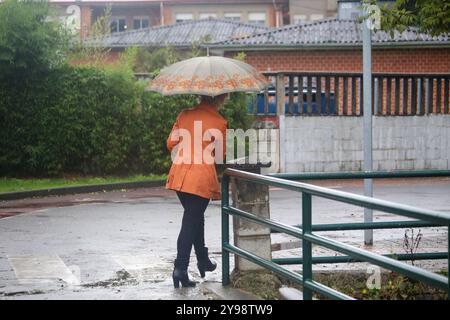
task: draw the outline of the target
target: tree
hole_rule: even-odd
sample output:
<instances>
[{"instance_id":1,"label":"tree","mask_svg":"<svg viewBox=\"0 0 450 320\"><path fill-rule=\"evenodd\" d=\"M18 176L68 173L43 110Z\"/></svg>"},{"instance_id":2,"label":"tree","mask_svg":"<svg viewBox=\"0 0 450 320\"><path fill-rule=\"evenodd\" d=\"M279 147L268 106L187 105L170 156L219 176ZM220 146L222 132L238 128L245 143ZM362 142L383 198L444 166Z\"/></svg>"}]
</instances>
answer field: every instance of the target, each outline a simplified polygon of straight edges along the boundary
<instances>
[{"instance_id":1,"label":"tree","mask_svg":"<svg viewBox=\"0 0 450 320\"><path fill-rule=\"evenodd\" d=\"M25 73L29 75L32 73L45 71L59 66L66 61L66 51L68 42L67 34L61 24L55 19L49 19L51 12L48 3L42 0L7 0L0 4L0 77L5 76L15 76L19 77Z\"/></svg>"},{"instance_id":2,"label":"tree","mask_svg":"<svg viewBox=\"0 0 450 320\"><path fill-rule=\"evenodd\" d=\"M397 0L392 4L385 4L380 6L381 12L381 28L388 31L395 30L399 30L401 33L405 28L412 27L417 27L420 32L428 33L435 36L444 33L450 33L450 0ZM372 4L376 4L376 0L371 0Z\"/></svg>"},{"instance_id":3,"label":"tree","mask_svg":"<svg viewBox=\"0 0 450 320\"><path fill-rule=\"evenodd\" d=\"M73 42L70 57L71 61L82 61L86 64L98 65L99 66L107 63L111 49L104 46L103 39L111 34L111 27L110 23L112 14L112 7L109 3L104 10L103 15L99 16L93 24L89 33L89 37L86 42L82 40Z\"/></svg>"}]
</instances>

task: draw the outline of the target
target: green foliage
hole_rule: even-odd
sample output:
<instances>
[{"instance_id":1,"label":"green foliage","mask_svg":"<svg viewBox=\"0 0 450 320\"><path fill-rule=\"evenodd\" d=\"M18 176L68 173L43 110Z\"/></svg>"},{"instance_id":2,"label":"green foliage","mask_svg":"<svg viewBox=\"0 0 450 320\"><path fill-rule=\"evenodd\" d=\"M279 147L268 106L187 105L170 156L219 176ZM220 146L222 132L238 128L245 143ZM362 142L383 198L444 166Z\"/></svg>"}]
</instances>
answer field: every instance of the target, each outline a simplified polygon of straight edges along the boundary
<instances>
[{"instance_id":1,"label":"green foliage","mask_svg":"<svg viewBox=\"0 0 450 320\"><path fill-rule=\"evenodd\" d=\"M174 63L181 60L181 55L168 45L167 47L150 50L146 48L140 47L131 47L126 49L124 54L130 57L133 61L133 65L132 67L135 72L150 72L152 77L156 76L160 71L164 67Z\"/></svg>"},{"instance_id":2,"label":"green foliage","mask_svg":"<svg viewBox=\"0 0 450 320\"><path fill-rule=\"evenodd\" d=\"M0 79L0 117L0 175L15 176L47 176L69 174L119 174L142 173L165 173L171 164L170 155L166 148L166 140L177 116L182 109L194 106L198 101L197 97L189 95L164 97L156 93L143 92L147 82L135 81L134 73L140 64L155 75L160 68L177 61L184 55L195 55L199 52L176 52L170 48L164 48L145 53L144 49L131 48L122 55L119 62L111 65L93 62L83 66L73 67L63 62L69 40L56 22L50 22L45 18L49 12L46 3L26 1L8 0L0 5ZM248 128L251 122L246 110L246 96L242 93L232 94L222 112L232 128Z\"/></svg>"},{"instance_id":3,"label":"green foliage","mask_svg":"<svg viewBox=\"0 0 450 320\"><path fill-rule=\"evenodd\" d=\"M206 56L207 55L207 51L206 49L202 47L202 44L211 42L212 38L211 34L207 34L202 37L196 41L193 42L191 46L191 50L186 53L185 58L190 58L202 56Z\"/></svg>"},{"instance_id":4,"label":"green foliage","mask_svg":"<svg viewBox=\"0 0 450 320\"><path fill-rule=\"evenodd\" d=\"M89 36L95 38L99 38L110 35L111 31L111 27L110 23L112 14L112 8L111 4L108 4L105 8L103 13L104 14L99 17L98 16L90 29L90 31Z\"/></svg>"},{"instance_id":5,"label":"green foliage","mask_svg":"<svg viewBox=\"0 0 450 320\"><path fill-rule=\"evenodd\" d=\"M443 300L447 299L446 292L426 284L426 283L415 280L394 272L381 273L380 288L375 288L369 289L367 286L367 274L361 273L349 273L319 274L314 276L315 280L323 284L357 299L366 300ZM323 298L318 295L318 298Z\"/></svg>"},{"instance_id":6,"label":"green foliage","mask_svg":"<svg viewBox=\"0 0 450 320\"><path fill-rule=\"evenodd\" d=\"M385 5L380 6L381 12L381 29L389 31L398 30L401 32L409 27L417 27L422 32L429 33L433 35L437 35L450 32L450 0L396 0L393 5L383 4ZM376 0L371 0L371 3L375 4Z\"/></svg>"},{"instance_id":7,"label":"green foliage","mask_svg":"<svg viewBox=\"0 0 450 320\"><path fill-rule=\"evenodd\" d=\"M6 0L0 4L0 77L20 77L22 81L29 78L33 74L46 71L59 66L64 63L66 57L65 54L67 46L67 34L59 23L48 18L51 12L46 1L38 1L26 0L22 1L14 0Z\"/></svg>"},{"instance_id":8,"label":"green foliage","mask_svg":"<svg viewBox=\"0 0 450 320\"><path fill-rule=\"evenodd\" d=\"M251 100L251 96L243 92L236 92L230 94L229 98L222 109L220 109L220 112L224 118L228 121L228 129L241 129L246 130L250 128L254 120L254 116L248 113L247 107ZM232 157L232 160L238 158L238 148L243 147L238 143L244 144L245 155L249 157L250 151L249 139L247 139L244 141L239 141L236 137L234 140L234 149L235 153ZM242 52L232 58L242 61L246 60L245 59L245 53ZM230 155L227 155L230 161Z\"/></svg>"},{"instance_id":9,"label":"green foliage","mask_svg":"<svg viewBox=\"0 0 450 320\"><path fill-rule=\"evenodd\" d=\"M250 96L245 93L241 92L237 92L235 93L231 93L228 100L226 102L224 108L221 109L220 112L228 122L229 129L236 129L240 128L244 130L250 128L254 120L254 116L250 115L248 112L247 107L249 103ZM240 61L245 61L246 55L244 52L241 52L236 54L233 58Z\"/></svg>"},{"instance_id":10,"label":"green foliage","mask_svg":"<svg viewBox=\"0 0 450 320\"><path fill-rule=\"evenodd\" d=\"M222 107L219 111L224 118L228 121L228 129L236 129L240 128L245 130L251 127L254 117L248 113L247 107L248 103L248 97L245 93L239 92L231 93L223 108Z\"/></svg>"},{"instance_id":11,"label":"green foliage","mask_svg":"<svg viewBox=\"0 0 450 320\"><path fill-rule=\"evenodd\" d=\"M146 168L147 172L160 173L166 172L170 168L171 162L171 158L166 146L166 141L169 135L173 125L178 115L182 110L193 106L198 102L196 97L191 95L180 95L165 97L158 93L150 92L145 92L142 97L142 112L139 120L141 124L140 140L138 153L140 162L147 165Z\"/></svg>"},{"instance_id":12,"label":"green foliage","mask_svg":"<svg viewBox=\"0 0 450 320\"><path fill-rule=\"evenodd\" d=\"M92 177L86 176L81 177L79 176L71 176L60 178L46 178L38 179L34 178L30 179L23 179L0 177L0 193L11 192L16 192L34 190L55 188L71 186L78 186L91 185L106 184L130 182L153 181L157 181L166 179L166 175L158 175L152 174L146 175L138 174L140 175L126 176L110 176L102 177L96 176Z\"/></svg>"},{"instance_id":13,"label":"green foliage","mask_svg":"<svg viewBox=\"0 0 450 320\"><path fill-rule=\"evenodd\" d=\"M181 50L176 51L173 47L167 46L161 48L151 49L143 47L131 47L126 49L124 54L133 58L134 61L133 66L133 70L138 73L145 72L151 73L151 77L158 75L161 69L176 62L186 59L206 55L206 50L200 45L211 40L211 36L207 35L192 43L190 50L180 51Z\"/></svg>"},{"instance_id":14,"label":"green foliage","mask_svg":"<svg viewBox=\"0 0 450 320\"><path fill-rule=\"evenodd\" d=\"M133 122L134 110L138 100L132 89L124 89L124 86L135 87L134 81L118 73L110 73L90 67L76 68L65 67L54 71L27 86L2 86L0 93L6 97L0 100L2 119L1 133L4 138L1 142L0 170L2 174L13 173L39 175L52 175L64 172L97 173L109 173L121 169L127 169L129 150L132 146ZM116 91L114 95L110 95L112 90Z\"/></svg>"},{"instance_id":15,"label":"green foliage","mask_svg":"<svg viewBox=\"0 0 450 320\"><path fill-rule=\"evenodd\" d=\"M233 287L242 289L254 295L263 299L270 300L279 299L280 296L278 291L282 284L282 280L273 272L264 270L260 271L247 271L243 272L234 270L231 276L231 281Z\"/></svg>"},{"instance_id":16,"label":"green foliage","mask_svg":"<svg viewBox=\"0 0 450 320\"><path fill-rule=\"evenodd\" d=\"M78 60L87 61L91 65L104 66L112 49L101 46L101 38L110 35L111 31L110 22L111 21L112 9L111 5L107 5L104 11L103 15L99 16L93 24L90 30L88 43L84 43L78 39L74 39L71 47L70 56L70 60Z\"/></svg>"},{"instance_id":17,"label":"green foliage","mask_svg":"<svg viewBox=\"0 0 450 320\"><path fill-rule=\"evenodd\" d=\"M315 281L352 297L358 300L448 300L448 294L442 290L427 284L404 276L395 272L381 272L380 288L368 288L367 284L368 276L365 272L348 270L341 272L315 272L313 276ZM291 281L280 278L282 284L302 291L302 286ZM314 293L314 298L327 300L328 298L318 293ZM442 270L437 274L446 275L447 270Z\"/></svg>"},{"instance_id":18,"label":"green foliage","mask_svg":"<svg viewBox=\"0 0 450 320\"><path fill-rule=\"evenodd\" d=\"M10 86L3 82L0 87L0 133L3 137L0 141L0 175L30 175L37 176L58 175L65 173L102 174L147 173L163 173L168 169L170 162L170 155L167 151L165 142L177 115L183 108L190 107L197 101L193 96L164 97L155 93L144 93L141 83L135 81L133 74L123 66L104 70L90 66L73 68L65 67L54 71L27 86Z\"/></svg>"},{"instance_id":19,"label":"green foliage","mask_svg":"<svg viewBox=\"0 0 450 320\"><path fill-rule=\"evenodd\" d=\"M246 57L246 53L244 52L240 52L236 54L233 58L234 59L241 61L245 61Z\"/></svg>"}]
</instances>

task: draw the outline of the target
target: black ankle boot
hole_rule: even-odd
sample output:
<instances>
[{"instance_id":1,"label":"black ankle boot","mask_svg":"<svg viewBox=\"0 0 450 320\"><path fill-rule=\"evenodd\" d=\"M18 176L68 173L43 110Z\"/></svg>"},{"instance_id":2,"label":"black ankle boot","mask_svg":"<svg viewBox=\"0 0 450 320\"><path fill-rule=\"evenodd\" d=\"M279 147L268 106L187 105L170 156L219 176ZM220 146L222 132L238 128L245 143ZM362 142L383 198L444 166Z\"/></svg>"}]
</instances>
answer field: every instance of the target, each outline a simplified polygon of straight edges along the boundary
<instances>
[{"instance_id":1,"label":"black ankle boot","mask_svg":"<svg viewBox=\"0 0 450 320\"><path fill-rule=\"evenodd\" d=\"M208 248L204 248L206 249L198 255L197 256L198 261L197 266L200 273L200 275L203 279L205 277L205 273L206 271L210 272L215 270L217 266L215 262L210 260L208 256Z\"/></svg>"},{"instance_id":2,"label":"black ankle boot","mask_svg":"<svg viewBox=\"0 0 450 320\"><path fill-rule=\"evenodd\" d=\"M176 261L175 260L175 265L172 276L173 279L173 283L175 288L179 288L180 281L183 287L195 287L196 283L190 280L188 276L187 269L187 265L182 265Z\"/></svg>"}]
</instances>

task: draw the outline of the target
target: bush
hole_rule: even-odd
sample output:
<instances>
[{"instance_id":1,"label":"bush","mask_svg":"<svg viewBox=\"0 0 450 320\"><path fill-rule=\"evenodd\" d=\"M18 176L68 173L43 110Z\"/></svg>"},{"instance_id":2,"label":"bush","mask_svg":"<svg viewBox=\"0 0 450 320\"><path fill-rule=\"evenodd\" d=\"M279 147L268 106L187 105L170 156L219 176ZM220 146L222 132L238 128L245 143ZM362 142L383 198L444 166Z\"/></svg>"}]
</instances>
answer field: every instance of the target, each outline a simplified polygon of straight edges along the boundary
<instances>
[{"instance_id":1,"label":"bush","mask_svg":"<svg viewBox=\"0 0 450 320\"><path fill-rule=\"evenodd\" d=\"M49 6L46 1L38 0L26 0L22 1L14 0L6 0L1 3L0 8L0 80L12 77L19 77L22 82L26 80L40 72L44 72L52 68L57 67L64 63L66 55L65 54L68 42L67 34L59 23L47 19L50 14Z\"/></svg>"},{"instance_id":2,"label":"bush","mask_svg":"<svg viewBox=\"0 0 450 320\"><path fill-rule=\"evenodd\" d=\"M167 172L171 164L170 154L166 147L166 142L177 116L183 109L194 106L197 102L197 97L190 95L182 95L166 97L154 92L144 92L142 99L142 111L140 120L142 121L141 130L141 137L139 149L139 157L140 163L145 164L145 170L152 173L162 173Z\"/></svg>"},{"instance_id":3,"label":"bush","mask_svg":"<svg viewBox=\"0 0 450 320\"><path fill-rule=\"evenodd\" d=\"M177 116L182 109L193 106L198 99L191 95L164 97L156 93L144 92L144 84L135 80L133 70L136 65L138 50L130 49L118 64L106 66L96 60L92 64L79 67L68 66L65 62L67 38L60 26L47 20L48 6L43 2L6 0L0 6L0 175L17 176L46 176L70 173L81 174L96 174L166 173L171 163L170 155L166 148L166 140ZM231 126L245 128L250 124L246 112L245 94L233 94L228 104L222 111ZM177 57L168 55L171 49L158 51L152 58L150 66L157 69Z\"/></svg>"},{"instance_id":4,"label":"bush","mask_svg":"<svg viewBox=\"0 0 450 320\"><path fill-rule=\"evenodd\" d=\"M59 175L63 173L93 174L164 173L170 168L171 160L165 144L175 119L182 109L196 105L197 97L188 95L164 97L158 93L144 92L142 84L135 81L132 72L127 72L125 68L112 68L104 70L92 66L76 67L65 66L47 73L37 80L22 85L6 82L0 83L0 133L2 137L0 141L0 175L29 175L38 176ZM233 128L248 126L250 122L245 109L245 94L233 94L226 107L221 111Z\"/></svg>"},{"instance_id":5,"label":"bush","mask_svg":"<svg viewBox=\"0 0 450 320\"><path fill-rule=\"evenodd\" d=\"M10 86L1 88L0 113L2 117L1 133L3 138L1 143L0 170L2 174L11 173L39 175L52 175L64 172L97 173L109 173L126 168L128 152L132 142L135 123L134 119L138 98L134 83L117 74L108 74L104 71L88 67L82 68L65 67L54 71L25 87Z\"/></svg>"},{"instance_id":6,"label":"bush","mask_svg":"<svg viewBox=\"0 0 450 320\"><path fill-rule=\"evenodd\" d=\"M107 174L165 172L170 164L170 156L166 149L165 142L178 113L184 108L192 106L197 100L192 96L163 97L155 93L143 93L142 86L126 73L112 70L102 70L92 67L66 67L54 71L27 87L15 87L2 83L0 87L1 150L0 161L0 175L57 175L62 173Z\"/></svg>"}]
</instances>

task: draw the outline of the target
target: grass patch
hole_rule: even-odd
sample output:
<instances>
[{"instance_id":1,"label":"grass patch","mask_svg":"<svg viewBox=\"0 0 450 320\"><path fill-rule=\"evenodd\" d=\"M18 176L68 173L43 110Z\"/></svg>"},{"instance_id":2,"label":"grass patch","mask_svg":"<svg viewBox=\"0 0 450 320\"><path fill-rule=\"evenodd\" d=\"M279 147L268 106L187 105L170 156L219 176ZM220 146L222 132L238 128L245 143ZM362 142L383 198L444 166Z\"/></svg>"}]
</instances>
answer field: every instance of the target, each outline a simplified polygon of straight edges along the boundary
<instances>
[{"instance_id":1,"label":"grass patch","mask_svg":"<svg viewBox=\"0 0 450 320\"><path fill-rule=\"evenodd\" d=\"M436 288L419 281L406 277L395 272L387 272L381 274L381 285L379 289L369 289L366 284L368 275L360 273L348 273L318 274L314 276L314 280L342 292L359 300L447 300L447 293L442 290ZM317 298L322 299L325 297L316 296ZM445 272L438 272L442 274Z\"/></svg>"},{"instance_id":2,"label":"grass patch","mask_svg":"<svg viewBox=\"0 0 450 320\"><path fill-rule=\"evenodd\" d=\"M238 272L234 270L231 276L231 282L233 287L242 289L250 293L263 299L272 300L280 298L278 290L282 284L282 279L272 272L264 270L256 271L252 271Z\"/></svg>"},{"instance_id":3,"label":"grass patch","mask_svg":"<svg viewBox=\"0 0 450 320\"><path fill-rule=\"evenodd\" d=\"M166 179L167 175L155 175L152 174L148 175L137 175L125 177L77 177L55 178L36 179L34 178L27 179L9 178L4 177L0 179L0 193L25 191L63 187L75 186L92 185L100 184L119 183L129 182L152 181L162 180Z\"/></svg>"},{"instance_id":4,"label":"grass patch","mask_svg":"<svg viewBox=\"0 0 450 320\"><path fill-rule=\"evenodd\" d=\"M361 272L326 272L322 273L314 273L313 278L316 281L359 300L447 300L447 293L436 288L415 280L406 277L394 272L385 272L381 274L381 287L378 289L368 289L366 283L368 278L368 274ZM239 273L235 272L232 276L232 285L237 288L240 288L253 294L263 299L280 299L279 290L282 286L292 287L302 291L302 286L285 279L271 272L265 271L255 271ZM328 299L318 294L314 294L314 298L319 299ZM443 269L439 274L446 276L448 271Z\"/></svg>"}]
</instances>

